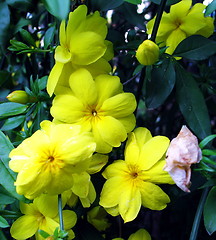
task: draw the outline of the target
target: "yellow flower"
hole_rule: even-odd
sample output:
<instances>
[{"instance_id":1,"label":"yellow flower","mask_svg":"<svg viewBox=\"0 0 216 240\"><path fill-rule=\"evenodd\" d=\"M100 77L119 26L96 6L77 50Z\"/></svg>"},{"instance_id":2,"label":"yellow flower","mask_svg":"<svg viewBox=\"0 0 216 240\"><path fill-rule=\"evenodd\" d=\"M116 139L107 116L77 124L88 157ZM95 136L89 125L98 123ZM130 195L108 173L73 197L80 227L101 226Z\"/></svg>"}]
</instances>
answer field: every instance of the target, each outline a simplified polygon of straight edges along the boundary
<instances>
[{"instance_id":1,"label":"yellow flower","mask_svg":"<svg viewBox=\"0 0 216 240\"><path fill-rule=\"evenodd\" d=\"M113 216L121 215L125 223L135 219L142 205L153 210L161 210L165 208L170 199L156 184L165 183L174 183L167 172L163 171L163 168L165 164L164 155L169 144L169 139L163 136L152 137L150 132L145 128L137 128L135 131L129 134L129 138L126 145L125 154L125 160L118 160L107 167L103 173L103 175L107 180L104 185L101 193L100 204L102 206Z\"/></svg>"},{"instance_id":2,"label":"yellow flower","mask_svg":"<svg viewBox=\"0 0 216 240\"><path fill-rule=\"evenodd\" d=\"M145 65L151 65L155 63L158 60L159 56L159 49L158 45L153 42L154 41L148 40L144 40L139 46L136 53L136 57L140 64Z\"/></svg>"},{"instance_id":3,"label":"yellow flower","mask_svg":"<svg viewBox=\"0 0 216 240\"><path fill-rule=\"evenodd\" d=\"M87 213L87 221L93 225L98 231L105 231L111 224L109 223L107 217L106 219L107 214L105 210L101 207L99 206L97 206L93 208Z\"/></svg>"},{"instance_id":4,"label":"yellow flower","mask_svg":"<svg viewBox=\"0 0 216 240\"><path fill-rule=\"evenodd\" d=\"M129 240L151 240L151 237L149 233L144 229L139 229L139 230L132 234L130 236L128 239Z\"/></svg>"},{"instance_id":5,"label":"yellow flower","mask_svg":"<svg viewBox=\"0 0 216 240\"><path fill-rule=\"evenodd\" d=\"M82 133L80 130L80 126L72 126L68 124L62 124L56 125L48 121L44 121L40 124L42 129L37 131L30 137L26 139L16 148L12 150L9 156L11 159L8 166L15 172L18 172L17 178L15 183L17 192L22 195L22 194L31 199L37 197L42 193L55 194L59 194L66 190L70 189L73 185L72 175L85 171L89 165L90 158L95 150L95 143L90 133Z\"/></svg>"},{"instance_id":6,"label":"yellow flower","mask_svg":"<svg viewBox=\"0 0 216 240\"><path fill-rule=\"evenodd\" d=\"M74 124L78 124L82 126L83 130L92 132L94 136L97 146L95 151L102 153L107 153L111 151L113 147L119 147L122 141L124 141L127 137L127 133L133 130L135 126L135 119L133 112L136 107L136 101L134 95L131 93L124 93L122 89L122 84L117 76L103 75L99 75L94 81L90 73L85 69L79 69L72 74L69 80L70 88L61 88L58 93L58 95L54 98L53 105L51 108L51 113L55 120L53 121Z\"/></svg>"},{"instance_id":7,"label":"yellow flower","mask_svg":"<svg viewBox=\"0 0 216 240\"><path fill-rule=\"evenodd\" d=\"M161 21L159 27L156 39L156 42L162 46L166 46L168 47L166 51L168 54L172 54L179 43L183 40L189 36L197 34L201 35L205 37L208 37L213 34L214 29L213 18L209 17L204 17L204 10L206 6L204 4L198 3L191 7L192 3L192 0L183 0L178 3L171 6L170 13L163 13ZM154 24L155 18L147 23L148 34L152 33L153 26Z\"/></svg>"},{"instance_id":8,"label":"yellow flower","mask_svg":"<svg viewBox=\"0 0 216 240\"><path fill-rule=\"evenodd\" d=\"M62 21L60 28L60 45L56 48L55 53L55 58L56 62L52 70L48 79L47 91L51 96L58 86L68 86L68 79L71 73L77 69L81 67L86 67L91 73L96 75L110 72L111 68L107 61L113 57L113 53L112 46L111 42L105 40L107 32L106 20L100 16L99 12L97 11L91 15L86 16L87 12L87 7L84 5L80 5L75 11L70 13L68 22L66 27L65 21Z\"/></svg>"},{"instance_id":9,"label":"yellow flower","mask_svg":"<svg viewBox=\"0 0 216 240\"><path fill-rule=\"evenodd\" d=\"M18 218L12 225L10 231L12 237L16 239L27 239L35 235L36 240L41 240L45 239L38 233L38 230L42 230L46 232L51 235L52 235L57 227L59 227L58 206L58 200L57 196L50 196L44 194L34 200L33 203L27 204L21 202L20 207L21 211L24 215ZM69 239L74 239L74 234L71 229L75 224L77 219L76 215L73 211L67 210L63 210L63 218L65 230L69 232Z\"/></svg>"}]
</instances>

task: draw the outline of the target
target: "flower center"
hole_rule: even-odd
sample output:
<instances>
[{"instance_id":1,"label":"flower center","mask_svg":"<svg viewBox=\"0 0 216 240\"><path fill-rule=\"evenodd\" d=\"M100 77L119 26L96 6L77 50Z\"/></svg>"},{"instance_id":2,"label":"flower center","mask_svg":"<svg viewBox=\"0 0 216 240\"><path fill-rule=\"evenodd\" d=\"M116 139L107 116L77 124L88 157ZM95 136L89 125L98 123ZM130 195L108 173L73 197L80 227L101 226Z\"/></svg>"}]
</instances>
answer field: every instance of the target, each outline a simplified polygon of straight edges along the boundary
<instances>
[{"instance_id":1,"label":"flower center","mask_svg":"<svg viewBox=\"0 0 216 240\"><path fill-rule=\"evenodd\" d=\"M138 177L138 173L136 172L131 172L130 174L132 177L134 179Z\"/></svg>"},{"instance_id":2,"label":"flower center","mask_svg":"<svg viewBox=\"0 0 216 240\"><path fill-rule=\"evenodd\" d=\"M49 156L48 158L48 162L52 162L56 159L52 156Z\"/></svg>"},{"instance_id":3,"label":"flower center","mask_svg":"<svg viewBox=\"0 0 216 240\"><path fill-rule=\"evenodd\" d=\"M97 111L96 110L92 110L92 115L95 116L97 115Z\"/></svg>"}]
</instances>

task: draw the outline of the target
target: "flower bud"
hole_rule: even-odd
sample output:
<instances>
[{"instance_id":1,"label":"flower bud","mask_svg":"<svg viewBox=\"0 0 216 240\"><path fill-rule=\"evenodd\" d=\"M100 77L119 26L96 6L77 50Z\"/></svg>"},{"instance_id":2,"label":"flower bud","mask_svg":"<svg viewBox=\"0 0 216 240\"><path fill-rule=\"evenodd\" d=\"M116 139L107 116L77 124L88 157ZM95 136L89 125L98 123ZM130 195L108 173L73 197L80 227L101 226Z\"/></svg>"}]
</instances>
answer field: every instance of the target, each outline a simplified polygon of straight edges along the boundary
<instances>
[{"instance_id":1,"label":"flower bud","mask_svg":"<svg viewBox=\"0 0 216 240\"><path fill-rule=\"evenodd\" d=\"M12 92L7 96L7 99L11 102L19 103L21 104L25 104L31 102L35 102L36 99L35 98L28 95L25 91L21 90L17 90Z\"/></svg>"},{"instance_id":2,"label":"flower bud","mask_svg":"<svg viewBox=\"0 0 216 240\"><path fill-rule=\"evenodd\" d=\"M140 64L145 65L151 65L155 63L158 60L159 56L159 49L158 45L153 42L154 41L148 40L144 40L139 46L136 53L136 57Z\"/></svg>"}]
</instances>

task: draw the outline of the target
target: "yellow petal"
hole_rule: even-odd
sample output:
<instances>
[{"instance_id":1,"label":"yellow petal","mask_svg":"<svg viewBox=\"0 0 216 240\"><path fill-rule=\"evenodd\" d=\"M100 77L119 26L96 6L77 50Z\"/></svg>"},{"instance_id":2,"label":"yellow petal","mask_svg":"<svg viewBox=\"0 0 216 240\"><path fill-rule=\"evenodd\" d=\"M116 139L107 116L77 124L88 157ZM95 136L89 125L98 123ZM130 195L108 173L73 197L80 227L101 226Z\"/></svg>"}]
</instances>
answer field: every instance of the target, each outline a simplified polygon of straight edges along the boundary
<instances>
[{"instance_id":1,"label":"yellow petal","mask_svg":"<svg viewBox=\"0 0 216 240\"><path fill-rule=\"evenodd\" d=\"M70 87L73 92L75 96L83 102L83 104L89 105L93 105L96 103L97 95L95 83L91 75L86 69L82 68L81 68L72 73L69 80Z\"/></svg>"},{"instance_id":2,"label":"yellow petal","mask_svg":"<svg viewBox=\"0 0 216 240\"><path fill-rule=\"evenodd\" d=\"M79 174L73 174L73 183L74 181L72 188L73 193L82 198L86 198L88 194L89 190L89 186L90 176L87 172L83 172Z\"/></svg>"},{"instance_id":3,"label":"yellow petal","mask_svg":"<svg viewBox=\"0 0 216 240\"><path fill-rule=\"evenodd\" d=\"M119 201L119 212L125 223L133 220L136 218L141 207L141 196L140 191L131 185L131 186L128 186L121 194Z\"/></svg>"},{"instance_id":4,"label":"yellow petal","mask_svg":"<svg viewBox=\"0 0 216 240\"><path fill-rule=\"evenodd\" d=\"M122 118L118 118L118 121L122 122L121 123L124 127L127 133L131 132L134 128L136 124L136 118L134 114L131 114L127 116Z\"/></svg>"},{"instance_id":5,"label":"yellow petal","mask_svg":"<svg viewBox=\"0 0 216 240\"><path fill-rule=\"evenodd\" d=\"M131 236L127 239L130 240L151 240L151 237L149 233L144 229L139 229L138 231L130 235Z\"/></svg>"},{"instance_id":6,"label":"yellow petal","mask_svg":"<svg viewBox=\"0 0 216 240\"><path fill-rule=\"evenodd\" d=\"M66 35L65 24L65 20L63 20L60 25L59 36L60 44L65 47L66 45Z\"/></svg>"},{"instance_id":7,"label":"yellow petal","mask_svg":"<svg viewBox=\"0 0 216 240\"><path fill-rule=\"evenodd\" d=\"M95 201L96 197L96 192L94 186L90 180L89 185L89 190L88 194L86 198L80 198L80 200L82 204L83 207L85 208L89 208L94 201Z\"/></svg>"},{"instance_id":8,"label":"yellow petal","mask_svg":"<svg viewBox=\"0 0 216 240\"><path fill-rule=\"evenodd\" d=\"M54 98L53 105L50 110L51 114L54 118L66 123L75 123L81 120L84 115L84 111L85 109L81 100L72 95L68 95L59 95Z\"/></svg>"},{"instance_id":9,"label":"yellow petal","mask_svg":"<svg viewBox=\"0 0 216 240\"><path fill-rule=\"evenodd\" d=\"M108 161L108 156L106 155L104 155L96 153L96 154L93 155L91 159L90 165L88 169L88 173L90 174L93 174L98 172L105 166Z\"/></svg>"},{"instance_id":10,"label":"yellow petal","mask_svg":"<svg viewBox=\"0 0 216 240\"><path fill-rule=\"evenodd\" d=\"M177 19L184 19L187 15L192 4L192 0L187 0L185 1L180 1L179 3L172 5L171 4L170 11L170 17L174 22Z\"/></svg>"},{"instance_id":11,"label":"yellow petal","mask_svg":"<svg viewBox=\"0 0 216 240\"><path fill-rule=\"evenodd\" d=\"M148 182L142 182L142 185L140 182L140 190L142 198L142 205L152 210L161 210L165 208L170 201L169 196L165 193L164 193L160 187L152 183Z\"/></svg>"},{"instance_id":12,"label":"yellow petal","mask_svg":"<svg viewBox=\"0 0 216 240\"><path fill-rule=\"evenodd\" d=\"M105 100L122 92L123 90L122 84L120 83L120 79L116 76L104 75L100 75L95 79L95 83L98 91L98 105L102 105L102 104Z\"/></svg>"},{"instance_id":13,"label":"yellow petal","mask_svg":"<svg viewBox=\"0 0 216 240\"><path fill-rule=\"evenodd\" d=\"M104 171L102 175L107 179L117 176L121 176L123 174L128 171L127 165L125 161L121 160L116 160L118 161L115 161L107 167Z\"/></svg>"},{"instance_id":14,"label":"yellow petal","mask_svg":"<svg viewBox=\"0 0 216 240\"><path fill-rule=\"evenodd\" d=\"M34 235L37 231L39 226L38 225L37 219L35 216L29 215L24 215L17 219L12 225L10 229L11 236L16 239L27 239Z\"/></svg>"},{"instance_id":15,"label":"yellow petal","mask_svg":"<svg viewBox=\"0 0 216 240\"><path fill-rule=\"evenodd\" d=\"M39 229L44 231L52 235L53 235L54 232L57 227L59 227L59 223L52 219L48 217L45 217L45 219L43 221L40 225Z\"/></svg>"},{"instance_id":16,"label":"yellow petal","mask_svg":"<svg viewBox=\"0 0 216 240\"><path fill-rule=\"evenodd\" d=\"M134 131L135 137L138 145L140 149L142 148L145 143L149 141L152 137L151 133L147 128L139 127L140 128L136 128Z\"/></svg>"},{"instance_id":17,"label":"yellow petal","mask_svg":"<svg viewBox=\"0 0 216 240\"><path fill-rule=\"evenodd\" d=\"M134 133L130 133L129 136L129 137L126 144L125 151L125 160L127 164L136 165L138 163L140 151L139 147L136 140L135 135Z\"/></svg>"},{"instance_id":18,"label":"yellow petal","mask_svg":"<svg viewBox=\"0 0 216 240\"><path fill-rule=\"evenodd\" d=\"M164 12L162 16L161 23L160 23L157 35L157 39L160 38L161 40L161 38L165 40L171 32L175 30L177 26L176 25L175 21L174 21L170 18L170 14ZM157 41L157 43L161 43L158 40Z\"/></svg>"},{"instance_id":19,"label":"yellow petal","mask_svg":"<svg viewBox=\"0 0 216 240\"><path fill-rule=\"evenodd\" d=\"M115 206L118 205L120 196L125 190L127 183L125 184L124 178L120 177L121 176L117 176L111 178L106 181L103 187L100 198L100 205L106 208L110 208Z\"/></svg>"},{"instance_id":20,"label":"yellow petal","mask_svg":"<svg viewBox=\"0 0 216 240\"><path fill-rule=\"evenodd\" d=\"M48 78L47 87L47 91L50 96L52 96L52 94L53 94L57 84L63 68L64 64L59 62L56 62L50 73L49 77Z\"/></svg>"},{"instance_id":21,"label":"yellow petal","mask_svg":"<svg viewBox=\"0 0 216 240\"><path fill-rule=\"evenodd\" d=\"M166 49L166 53L170 54L171 55L174 51L179 43L186 38L186 34L179 28L176 29L176 30L171 33L167 39L166 44L166 45L168 48Z\"/></svg>"},{"instance_id":22,"label":"yellow petal","mask_svg":"<svg viewBox=\"0 0 216 240\"><path fill-rule=\"evenodd\" d=\"M63 216L64 226L66 230L67 230L75 226L77 220L77 216L76 216L75 212L74 212L70 210L63 210Z\"/></svg>"},{"instance_id":23,"label":"yellow petal","mask_svg":"<svg viewBox=\"0 0 216 240\"><path fill-rule=\"evenodd\" d=\"M118 216L119 215L118 206L117 204L117 206L109 208L105 208L106 211L112 216Z\"/></svg>"},{"instance_id":24,"label":"yellow petal","mask_svg":"<svg viewBox=\"0 0 216 240\"><path fill-rule=\"evenodd\" d=\"M58 62L65 63L69 62L71 58L71 54L69 50L66 48L62 46L58 46L55 51L55 60Z\"/></svg>"},{"instance_id":25,"label":"yellow petal","mask_svg":"<svg viewBox=\"0 0 216 240\"><path fill-rule=\"evenodd\" d=\"M103 54L103 58L107 60L108 61L110 61L114 56L113 43L111 41L105 40L105 43L107 47L107 49L104 55Z\"/></svg>"},{"instance_id":26,"label":"yellow petal","mask_svg":"<svg viewBox=\"0 0 216 240\"><path fill-rule=\"evenodd\" d=\"M122 118L127 116L133 113L136 107L136 103L135 96L131 93L121 93L117 95L116 95L105 100L102 106L101 105L101 110L107 115L111 116L115 118Z\"/></svg>"},{"instance_id":27,"label":"yellow petal","mask_svg":"<svg viewBox=\"0 0 216 240\"><path fill-rule=\"evenodd\" d=\"M107 48L101 36L93 32L82 32L73 37L71 41L70 47L70 51L72 55L72 59L71 60L74 64L83 65L87 65L92 63L96 61L101 57L103 56Z\"/></svg>"},{"instance_id":28,"label":"yellow petal","mask_svg":"<svg viewBox=\"0 0 216 240\"><path fill-rule=\"evenodd\" d=\"M149 169L160 160L165 153L169 145L169 140L167 137L161 136L157 136L152 138L148 141L148 142L144 144L141 150L140 157L140 162L143 162L142 169L148 170Z\"/></svg>"},{"instance_id":29,"label":"yellow petal","mask_svg":"<svg viewBox=\"0 0 216 240\"><path fill-rule=\"evenodd\" d=\"M123 125L116 119L110 116L106 116L97 121L97 126L98 130L103 140L112 146L117 147L119 147L121 143L122 142L127 138L127 134L125 129Z\"/></svg>"},{"instance_id":30,"label":"yellow petal","mask_svg":"<svg viewBox=\"0 0 216 240\"><path fill-rule=\"evenodd\" d=\"M201 35L207 38L211 36L213 34L214 30L214 19L211 17L206 17L205 20L205 26L203 28L196 32L196 34Z\"/></svg>"}]
</instances>

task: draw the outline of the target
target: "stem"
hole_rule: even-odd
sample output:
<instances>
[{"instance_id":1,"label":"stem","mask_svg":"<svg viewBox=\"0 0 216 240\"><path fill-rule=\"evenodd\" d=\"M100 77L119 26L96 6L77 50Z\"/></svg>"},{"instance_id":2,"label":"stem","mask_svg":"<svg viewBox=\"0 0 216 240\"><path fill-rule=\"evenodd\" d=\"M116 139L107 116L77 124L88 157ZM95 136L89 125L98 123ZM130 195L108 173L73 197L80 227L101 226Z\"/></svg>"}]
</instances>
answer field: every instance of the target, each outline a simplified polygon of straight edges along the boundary
<instances>
[{"instance_id":1,"label":"stem","mask_svg":"<svg viewBox=\"0 0 216 240\"><path fill-rule=\"evenodd\" d=\"M163 11L165 7L166 3L167 0L161 0L161 2L158 9L158 13L157 13L153 28L151 36L151 40L155 42L156 37L159 26L161 19Z\"/></svg>"},{"instance_id":2,"label":"stem","mask_svg":"<svg viewBox=\"0 0 216 240\"><path fill-rule=\"evenodd\" d=\"M59 218L60 226L60 230L64 231L64 224L63 220L62 205L62 198L60 193L58 196L58 206Z\"/></svg>"},{"instance_id":3,"label":"stem","mask_svg":"<svg viewBox=\"0 0 216 240\"><path fill-rule=\"evenodd\" d=\"M198 231L199 229L201 217L202 215L203 209L207 195L208 195L209 188L205 188L202 193L199 203L196 213L193 224L189 240L196 240L197 238Z\"/></svg>"}]
</instances>

